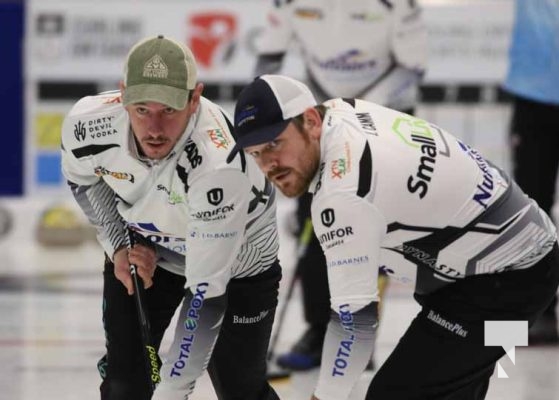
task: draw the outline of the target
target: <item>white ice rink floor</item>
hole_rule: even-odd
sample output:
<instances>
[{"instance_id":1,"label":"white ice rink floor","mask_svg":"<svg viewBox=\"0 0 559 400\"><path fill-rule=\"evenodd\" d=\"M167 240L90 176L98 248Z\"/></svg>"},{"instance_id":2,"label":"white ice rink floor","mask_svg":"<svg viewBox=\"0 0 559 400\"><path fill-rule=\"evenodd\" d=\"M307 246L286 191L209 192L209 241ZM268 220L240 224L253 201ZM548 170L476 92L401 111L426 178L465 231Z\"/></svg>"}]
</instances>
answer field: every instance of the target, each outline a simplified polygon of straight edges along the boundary
<instances>
[{"instance_id":1,"label":"white ice rink floor","mask_svg":"<svg viewBox=\"0 0 559 400\"><path fill-rule=\"evenodd\" d=\"M99 400L98 389L100 381L95 364L104 351L104 345L101 318L101 283L102 251L93 241L68 249L55 249L38 246L31 234L38 218L37 205L11 200L0 202L14 213L15 227L8 235L0 239L0 366L0 400ZM559 347L525 347L516 349L516 366L506 356L501 363L509 378L498 378L494 373L487 400L559 400ZM411 288L392 282L388 289L377 345L376 362L381 363L387 356L418 309L411 296ZM274 383L274 387L283 400L308 400L317 378L317 370L306 373L298 373L286 380ZM285 217L293 204L282 198L279 208L282 250L280 254L284 270L280 296L284 296L293 269L295 249L293 239L285 233ZM287 317L278 342L278 351L286 350L304 329L299 289L297 288L288 309ZM217 399L205 374L197 384L192 400L212 400ZM373 373L364 373L350 399L362 399ZM164 347L169 341L166 336Z\"/></svg>"}]
</instances>

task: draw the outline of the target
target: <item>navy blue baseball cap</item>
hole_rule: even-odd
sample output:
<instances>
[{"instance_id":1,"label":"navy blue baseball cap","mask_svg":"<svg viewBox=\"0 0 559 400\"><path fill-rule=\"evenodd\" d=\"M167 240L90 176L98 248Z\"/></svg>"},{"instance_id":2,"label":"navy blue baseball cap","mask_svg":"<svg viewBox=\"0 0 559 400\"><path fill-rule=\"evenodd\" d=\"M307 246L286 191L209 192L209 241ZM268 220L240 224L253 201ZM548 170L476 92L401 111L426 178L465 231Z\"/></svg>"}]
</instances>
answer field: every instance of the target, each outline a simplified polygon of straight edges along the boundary
<instances>
[{"instance_id":1,"label":"navy blue baseball cap","mask_svg":"<svg viewBox=\"0 0 559 400\"><path fill-rule=\"evenodd\" d=\"M231 162L237 153L246 147L273 141L286 128L292 118L303 113L307 109L315 106L317 102L308 87L301 82L286 76L278 75L262 75L256 79L242 90L239 96L235 107L234 126L236 143L227 158L227 162Z\"/></svg>"}]
</instances>

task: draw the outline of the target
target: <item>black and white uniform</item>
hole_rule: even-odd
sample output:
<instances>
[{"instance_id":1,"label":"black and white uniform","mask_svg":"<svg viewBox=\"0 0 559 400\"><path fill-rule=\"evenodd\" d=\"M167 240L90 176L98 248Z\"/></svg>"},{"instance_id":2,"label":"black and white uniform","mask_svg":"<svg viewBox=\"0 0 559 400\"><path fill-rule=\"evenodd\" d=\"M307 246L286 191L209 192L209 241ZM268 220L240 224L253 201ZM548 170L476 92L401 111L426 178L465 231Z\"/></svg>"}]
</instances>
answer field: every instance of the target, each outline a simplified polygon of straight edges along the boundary
<instances>
[{"instance_id":1,"label":"black and white uniform","mask_svg":"<svg viewBox=\"0 0 559 400\"><path fill-rule=\"evenodd\" d=\"M300 50L306 70L306 83L320 103L335 97L360 98L411 114L415 113L419 85L427 64L427 33L420 10L415 1L401 0L275 0L268 16L268 25L257 42L259 56L254 75L280 73L286 53L296 45ZM301 278L305 320L317 329L325 329L328 319L328 302L329 294L325 276L325 259L314 233L298 261L297 272ZM299 198L297 207L300 227L304 225L305 218L310 218L310 200L312 196L308 194Z\"/></svg>"},{"instance_id":2,"label":"black and white uniform","mask_svg":"<svg viewBox=\"0 0 559 400\"><path fill-rule=\"evenodd\" d=\"M276 0L268 16L268 25L257 43L259 58L255 75L279 72L285 54L295 42L299 45L307 72L310 89L317 98L323 101L335 97L360 98L400 110L405 110L415 107L418 85L427 64L427 33L421 17L421 11L414 1L400 0Z\"/></svg>"},{"instance_id":3,"label":"black and white uniform","mask_svg":"<svg viewBox=\"0 0 559 400\"><path fill-rule=\"evenodd\" d=\"M221 108L204 98L172 152L163 160L148 160L140 155L131 130L128 114L122 106L118 92L109 92L94 96L86 97L77 102L64 121L62 136L62 169L76 199L98 232L98 239L109 258L126 243L125 229L129 228L155 246L158 257L157 266L179 277L186 277L186 291L174 341L161 372L162 379L154 398L184 399L192 391L196 380L207 366L222 325L235 324L248 332L261 323L272 324L277 294L274 290L281 274L277 260L278 244L275 210L275 191L253 161L240 156L228 165L226 158L234 142L229 121ZM227 296L231 282L253 282L268 275L273 283L267 291L269 299L257 305L247 302L235 311L235 315L226 315L227 303L239 305L241 301ZM265 356L269 336L269 331L261 337L263 352ZM237 290L242 297L251 292L243 287L244 294ZM231 384L241 386L248 382L236 381ZM168 397L158 397L168 390ZM240 334L230 329L231 336ZM106 309L114 305L106 303Z\"/></svg>"},{"instance_id":4,"label":"black and white uniform","mask_svg":"<svg viewBox=\"0 0 559 400\"><path fill-rule=\"evenodd\" d=\"M395 356L381 368L373 381L369 395L371 399L482 398L478 397L443 397L458 390L470 390L465 382L474 384L471 370L461 371L459 365L490 372L501 353L487 355L477 341L485 319L525 319L531 322L535 314L541 312L557 288L559 266L549 261L550 250L556 246L556 230L549 217L500 170L487 161L475 150L432 123L371 103L352 99L333 99L324 104L329 107L322 126L320 167L309 189L314 195L311 211L316 234L326 255L332 312L324 346L319 382L315 393L320 400L345 399L369 360L377 322L376 305L378 301L377 276L379 267L392 278L415 284L415 297L424 307L398 345ZM465 348L488 357L479 361L456 359L446 365L442 357L457 357L456 348ZM440 330L458 342L442 354L443 340L417 342L417 337L438 335ZM552 273L537 283L521 274L547 274L552 267ZM414 359L414 350L430 353L430 358ZM514 292L500 280L514 280ZM473 295L472 285L479 289L480 297ZM504 299L512 295L516 298L507 304ZM458 292L465 295L459 300L453 298ZM428 379L435 379L431 388ZM534 297L524 296L535 291Z\"/></svg>"}]
</instances>

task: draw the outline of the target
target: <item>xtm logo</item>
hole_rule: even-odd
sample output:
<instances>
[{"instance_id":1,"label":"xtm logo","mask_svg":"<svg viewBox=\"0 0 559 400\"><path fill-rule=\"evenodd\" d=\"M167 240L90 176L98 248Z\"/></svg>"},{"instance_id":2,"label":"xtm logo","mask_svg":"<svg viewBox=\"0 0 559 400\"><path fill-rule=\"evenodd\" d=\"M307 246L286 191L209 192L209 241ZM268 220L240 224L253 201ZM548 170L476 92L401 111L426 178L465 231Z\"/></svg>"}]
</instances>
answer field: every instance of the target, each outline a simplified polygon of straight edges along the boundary
<instances>
[{"instance_id":1,"label":"xtm logo","mask_svg":"<svg viewBox=\"0 0 559 400\"><path fill-rule=\"evenodd\" d=\"M215 206L216 206L222 202L223 198L223 189L219 188L213 188L207 192L207 199L209 203Z\"/></svg>"},{"instance_id":2,"label":"xtm logo","mask_svg":"<svg viewBox=\"0 0 559 400\"><path fill-rule=\"evenodd\" d=\"M227 149L230 142L223 131L220 129L213 129L208 131L209 136L212 143L217 147L215 148L220 148Z\"/></svg>"},{"instance_id":3,"label":"xtm logo","mask_svg":"<svg viewBox=\"0 0 559 400\"><path fill-rule=\"evenodd\" d=\"M324 209L321 213L321 220L323 225L327 227L330 227L335 221L335 217L334 210L331 208L326 208L328 209Z\"/></svg>"},{"instance_id":4,"label":"xtm logo","mask_svg":"<svg viewBox=\"0 0 559 400\"><path fill-rule=\"evenodd\" d=\"M74 126L74 135L77 141L82 141L84 140L86 135L86 131L85 124L82 123L82 121L77 121L79 122L75 125Z\"/></svg>"},{"instance_id":5,"label":"xtm logo","mask_svg":"<svg viewBox=\"0 0 559 400\"><path fill-rule=\"evenodd\" d=\"M336 178L340 179L345 175L348 170L347 165L348 167L348 163L346 159L342 158L338 159L331 162L331 177L332 179Z\"/></svg>"},{"instance_id":6,"label":"xtm logo","mask_svg":"<svg viewBox=\"0 0 559 400\"><path fill-rule=\"evenodd\" d=\"M330 167L331 171L331 178L333 179L335 178L342 179L342 177L351 171L351 154L350 147L348 141L344 145L344 156L338 158L338 159L331 161Z\"/></svg>"},{"instance_id":7,"label":"xtm logo","mask_svg":"<svg viewBox=\"0 0 559 400\"><path fill-rule=\"evenodd\" d=\"M187 23L188 28L192 31L188 42L197 60L198 64L206 68L211 68L224 63L230 59L234 49L235 39L237 32L237 21L235 15L231 13L217 12L204 12L191 15Z\"/></svg>"}]
</instances>

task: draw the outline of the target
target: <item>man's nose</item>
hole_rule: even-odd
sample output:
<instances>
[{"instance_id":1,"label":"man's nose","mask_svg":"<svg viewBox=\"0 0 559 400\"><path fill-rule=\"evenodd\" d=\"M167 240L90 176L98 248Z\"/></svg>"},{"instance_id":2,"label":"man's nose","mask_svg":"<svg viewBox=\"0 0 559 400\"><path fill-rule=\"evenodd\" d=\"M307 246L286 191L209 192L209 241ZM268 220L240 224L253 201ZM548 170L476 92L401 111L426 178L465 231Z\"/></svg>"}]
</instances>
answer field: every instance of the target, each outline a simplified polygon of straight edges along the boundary
<instances>
[{"instance_id":1,"label":"man's nose","mask_svg":"<svg viewBox=\"0 0 559 400\"><path fill-rule=\"evenodd\" d=\"M262 163L263 169L265 173L273 172L278 166L278 162L277 158L273 155L269 154L266 154L262 156Z\"/></svg>"},{"instance_id":2,"label":"man's nose","mask_svg":"<svg viewBox=\"0 0 559 400\"><path fill-rule=\"evenodd\" d=\"M149 119L147 129L149 134L153 136L158 136L162 134L163 132L161 120L160 116L154 115Z\"/></svg>"}]
</instances>

